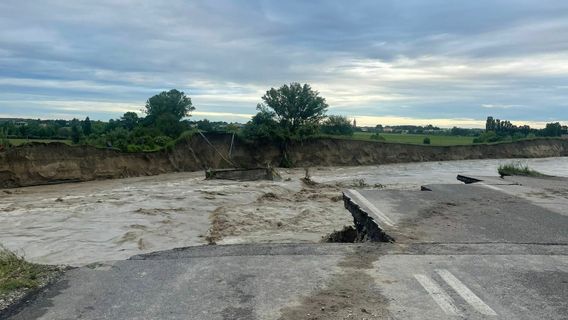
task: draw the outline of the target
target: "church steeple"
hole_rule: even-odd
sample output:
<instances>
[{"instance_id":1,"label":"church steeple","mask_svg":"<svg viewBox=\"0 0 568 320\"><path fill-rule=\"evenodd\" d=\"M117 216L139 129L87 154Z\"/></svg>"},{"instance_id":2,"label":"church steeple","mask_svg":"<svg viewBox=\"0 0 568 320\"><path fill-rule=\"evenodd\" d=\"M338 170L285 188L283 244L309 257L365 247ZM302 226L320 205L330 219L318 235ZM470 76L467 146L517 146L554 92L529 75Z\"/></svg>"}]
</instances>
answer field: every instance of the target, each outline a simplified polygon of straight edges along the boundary
<instances>
[{"instance_id":1,"label":"church steeple","mask_svg":"<svg viewBox=\"0 0 568 320\"><path fill-rule=\"evenodd\" d=\"M353 122L353 127L356 128L357 126L356 120L354 117Z\"/></svg>"}]
</instances>

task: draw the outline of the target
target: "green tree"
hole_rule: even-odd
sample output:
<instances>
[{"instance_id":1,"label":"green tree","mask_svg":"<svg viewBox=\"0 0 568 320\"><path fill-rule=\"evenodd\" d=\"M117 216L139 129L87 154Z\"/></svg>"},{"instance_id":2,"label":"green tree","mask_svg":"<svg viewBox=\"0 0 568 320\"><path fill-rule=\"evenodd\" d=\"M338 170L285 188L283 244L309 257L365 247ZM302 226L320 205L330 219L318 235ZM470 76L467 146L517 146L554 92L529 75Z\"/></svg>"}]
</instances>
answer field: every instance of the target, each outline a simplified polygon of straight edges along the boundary
<instances>
[{"instance_id":1,"label":"green tree","mask_svg":"<svg viewBox=\"0 0 568 320\"><path fill-rule=\"evenodd\" d=\"M240 126L239 125L234 123L229 123L226 128L226 132L231 133L237 134L240 130Z\"/></svg>"},{"instance_id":2,"label":"green tree","mask_svg":"<svg viewBox=\"0 0 568 320\"><path fill-rule=\"evenodd\" d=\"M214 127L212 123L207 119L204 119L197 122L197 127L198 129L206 132L210 132L214 131Z\"/></svg>"},{"instance_id":3,"label":"green tree","mask_svg":"<svg viewBox=\"0 0 568 320\"><path fill-rule=\"evenodd\" d=\"M82 122L82 130L84 134L84 135L89 136L92 132L92 125L89 117L85 117L87 118Z\"/></svg>"},{"instance_id":4,"label":"green tree","mask_svg":"<svg viewBox=\"0 0 568 320\"><path fill-rule=\"evenodd\" d=\"M0 151L1 151L8 148L10 145L10 143L8 139L7 129L3 128L0 128Z\"/></svg>"},{"instance_id":5,"label":"green tree","mask_svg":"<svg viewBox=\"0 0 568 320\"><path fill-rule=\"evenodd\" d=\"M173 116L178 121L184 117L189 116L191 111L195 110L192 104L191 98L184 94L186 93L173 89L169 91L164 91L148 99L145 106L146 110L145 111L151 121L154 121L165 114Z\"/></svg>"},{"instance_id":6,"label":"green tree","mask_svg":"<svg viewBox=\"0 0 568 320\"><path fill-rule=\"evenodd\" d=\"M262 97L263 103L256 108L261 111L267 108L272 110L273 117L287 133L287 136L294 136L300 134L309 134L319 123L325 116L328 106L323 97L320 97L318 92L313 90L308 84L291 83L290 85L284 85L278 89L272 88Z\"/></svg>"},{"instance_id":7,"label":"green tree","mask_svg":"<svg viewBox=\"0 0 568 320\"><path fill-rule=\"evenodd\" d=\"M184 125L180 121L184 116L189 116L191 111L195 110L192 104L191 99L183 92L173 89L172 90L163 92L148 99L146 103L146 111L147 116L145 120L146 125L155 127L165 134L175 139L184 129Z\"/></svg>"},{"instance_id":8,"label":"green tree","mask_svg":"<svg viewBox=\"0 0 568 320\"><path fill-rule=\"evenodd\" d=\"M161 132L169 137L176 138L182 133L184 129L183 125L176 116L170 113L165 113L158 116L155 122L154 126Z\"/></svg>"},{"instance_id":9,"label":"green tree","mask_svg":"<svg viewBox=\"0 0 568 320\"><path fill-rule=\"evenodd\" d=\"M343 116L331 115L324 121L321 127L321 131L326 134L335 135L353 135L354 129L350 120Z\"/></svg>"},{"instance_id":10,"label":"green tree","mask_svg":"<svg viewBox=\"0 0 568 320\"><path fill-rule=\"evenodd\" d=\"M81 136L81 132L78 125L73 125L71 128L71 138L73 143L76 144L80 142Z\"/></svg>"},{"instance_id":11,"label":"green tree","mask_svg":"<svg viewBox=\"0 0 568 320\"><path fill-rule=\"evenodd\" d=\"M138 125L140 120L138 116L135 112L126 112L120 119L124 128L128 130L132 130Z\"/></svg>"},{"instance_id":12,"label":"green tree","mask_svg":"<svg viewBox=\"0 0 568 320\"><path fill-rule=\"evenodd\" d=\"M543 136L552 137L558 137L562 135L562 127L560 123L558 122L554 123L547 123L545 128L544 128L542 132Z\"/></svg>"},{"instance_id":13,"label":"green tree","mask_svg":"<svg viewBox=\"0 0 568 320\"><path fill-rule=\"evenodd\" d=\"M68 127L62 127L58 129L57 134L58 138L63 138L65 139L70 137L71 133L71 129Z\"/></svg>"},{"instance_id":14,"label":"green tree","mask_svg":"<svg viewBox=\"0 0 568 320\"><path fill-rule=\"evenodd\" d=\"M486 121L486 131L496 131L496 122L492 116L489 116Z\"/></svg>"},{"instance_id":15,"label":"green tree","mask_svg":"<svg viewBox=\"0 0 568 320\"><path fill-rule=\"evenodd\" d=\"M266 108L259 106L258 107L260 111L244 126L243 131L244 136L250 139L265 140L272 140L281 138L281 134L279 125L274 119L275 115L274 112L270 111Z\"/></svg>"}]
</instances>

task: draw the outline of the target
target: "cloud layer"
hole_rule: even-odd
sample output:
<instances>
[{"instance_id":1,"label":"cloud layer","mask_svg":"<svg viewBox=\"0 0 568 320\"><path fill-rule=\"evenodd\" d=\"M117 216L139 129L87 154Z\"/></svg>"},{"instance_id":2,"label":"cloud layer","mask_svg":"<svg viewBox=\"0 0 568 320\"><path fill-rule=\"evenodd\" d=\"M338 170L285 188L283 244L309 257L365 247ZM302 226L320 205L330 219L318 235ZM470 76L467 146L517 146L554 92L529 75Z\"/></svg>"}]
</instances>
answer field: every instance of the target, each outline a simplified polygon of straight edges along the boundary
<instances>
[{"instance_id":1,"label":"cloud layer","mask_svg":"<svg viewBox=\"0 0 568 320\"><path fill-rule=\"evenodd\" d=\"M310 83L330 102L331 112L361 119L358 123L401 121L408 123L432 123L480 125L487 115L533 123L568 120L568 2L515 0L487 1L355 1L224 1L101 1L83 2L59 0L36 2L5 0L0 3L0 116L112 118L128 111L139 111L147 98L163 90L177 88L189 94L197 108L196 117L245 122L266 90L293 81Z\"/></svg>"}]
</instances>

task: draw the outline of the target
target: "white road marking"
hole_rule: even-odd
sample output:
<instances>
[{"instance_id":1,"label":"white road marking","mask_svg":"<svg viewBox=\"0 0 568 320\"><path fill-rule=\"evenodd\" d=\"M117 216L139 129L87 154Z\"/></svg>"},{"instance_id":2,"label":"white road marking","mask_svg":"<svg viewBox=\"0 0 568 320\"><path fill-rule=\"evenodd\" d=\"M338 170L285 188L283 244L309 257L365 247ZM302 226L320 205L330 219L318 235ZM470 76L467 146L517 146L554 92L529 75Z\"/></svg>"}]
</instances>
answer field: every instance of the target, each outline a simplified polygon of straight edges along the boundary
<instances>
[{"instance_id":1,"label":"white road marking","mask_svg":"<svg viewBox=\"0 0 568 320\"><path fill-rule=\"evenodd\" d=\"M420 274L415 274L414 276L416 279L440 307L446 314L451 315L459 316L462 314L459 310L455 305L453 300L438 284L428 277L424 275Z\"/></svg>"},{"instance_id":2,"label":"white road marking","mask_svg":"<svg viewBox=\"0 0 568 320\"><path fill-rule=\"evenodd\" d=\"M482 182L481 182L477 183L477 184L493 190L500 191L504 191L504 190L498 187L491 185L486 184Z\"/></svg>"},{"instance_id":3,"label":"white road marking","mask_svg":"<svg viewBox=\"0 0 568 320\"><path fill-rule=\"evenodd\" d=\"M448 270L442 269L435 270L447 284L453 289L468 303L475 309L482 314L486 315L495 316L498 314L486 304L466 286L457 278L451 273Z\"/></svg>"},{"instance_id":4,"label":"white road marking","mask_svg":"<svg viewBox=\"0 0 568 320\"><path fill-rule=\"evenodd\" d=\"M358 200L378 217L381 222L391 227L395 226L394 225L394 222L387 216L381 211L377 208L362 195L357 191L352 189L347 190Z\"/></svg>"}]
</instances>

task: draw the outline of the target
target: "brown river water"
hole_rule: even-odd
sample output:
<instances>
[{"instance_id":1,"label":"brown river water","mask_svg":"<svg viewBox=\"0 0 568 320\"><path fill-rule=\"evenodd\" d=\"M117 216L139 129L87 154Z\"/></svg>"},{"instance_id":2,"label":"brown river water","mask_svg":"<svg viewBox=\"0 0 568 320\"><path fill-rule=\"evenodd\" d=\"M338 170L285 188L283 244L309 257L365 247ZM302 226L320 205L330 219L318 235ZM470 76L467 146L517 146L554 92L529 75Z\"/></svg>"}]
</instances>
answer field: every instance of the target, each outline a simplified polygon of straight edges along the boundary
<instances>
[{"instance_id":1,"label":"brown river water","mask_svg":"<svg viewBox=\"0 0 568 320\"><path fill-rule=\"evenodd\" d=\"M354 187L417 190L422 184L443 183L461 183L455 179L458 173L495 176L498 165L515 160L473 160L465 161L431 162L372 166L310 168L311 179L318 184L305 184L302 180L305 174L304 169L279 169L283 181L238 182L234 181L204 180L204 172L173 173L155 176L0 190L0 244L34 262L79 266L94 262L123 259L137 254L180 247L202 245L210 243L223 244L272 242L286 243L295 242L318 242L327 234L353 222L350 214L344 209L341 197L341 189ZM568 158L519 159L533 169L548 174L568 177Z\"/></svg>"}]
</instances>

